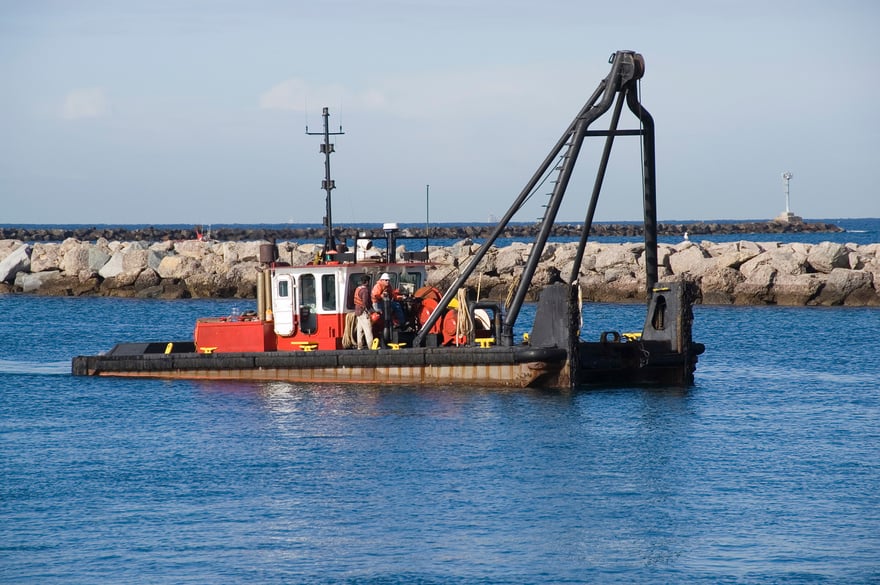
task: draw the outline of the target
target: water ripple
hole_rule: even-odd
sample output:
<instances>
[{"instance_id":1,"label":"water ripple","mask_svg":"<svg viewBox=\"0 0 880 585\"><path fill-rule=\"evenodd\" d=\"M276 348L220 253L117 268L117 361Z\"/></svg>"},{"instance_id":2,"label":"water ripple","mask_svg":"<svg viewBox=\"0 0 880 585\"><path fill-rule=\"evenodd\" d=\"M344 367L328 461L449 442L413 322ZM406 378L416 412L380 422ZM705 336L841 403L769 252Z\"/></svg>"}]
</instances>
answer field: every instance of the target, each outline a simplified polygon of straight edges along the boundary
<instances>
[{"instance_id":1,"label":"water ripple","mask_svg":"<svg viewBox=\"0 0 880 585\"><path fill-rule=\"evenodd\" d=\"M46 362L24 361L16 361L0 359L0 374L12 374L25 375L29 374L42 375L68 375L71 371L71 365L70 361L54 361Z\"/></svg>"}]
</instances>

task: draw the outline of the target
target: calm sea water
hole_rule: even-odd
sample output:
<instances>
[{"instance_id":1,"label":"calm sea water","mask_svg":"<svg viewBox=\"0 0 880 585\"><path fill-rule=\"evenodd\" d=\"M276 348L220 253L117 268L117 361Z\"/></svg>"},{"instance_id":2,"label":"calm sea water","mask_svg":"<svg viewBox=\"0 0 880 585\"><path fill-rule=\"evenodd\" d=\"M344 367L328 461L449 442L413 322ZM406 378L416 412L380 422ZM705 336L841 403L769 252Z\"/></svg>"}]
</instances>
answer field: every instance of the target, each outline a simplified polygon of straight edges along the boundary
<instances>
[{"instance_id":1,"label":"calm sea water","mask_svg":"<svg viewBox=\"0 0 880 585\"><path fill-rule=\"evenodd\" d=\"M880 583L880 385L880 310L848 308L696 307L695 337L707 345L692 388L623 388L558 392L383 386L362 387L81 378L68 375L71 356L108 350L116 341L188 338L195 318L249 308L244 301L151 301L0 296L0 580L4 583L663 583ZM585 312L585 336L596 338L603 329L640 329L640 306L589 305Z\"/></svg>"}]
</instances>

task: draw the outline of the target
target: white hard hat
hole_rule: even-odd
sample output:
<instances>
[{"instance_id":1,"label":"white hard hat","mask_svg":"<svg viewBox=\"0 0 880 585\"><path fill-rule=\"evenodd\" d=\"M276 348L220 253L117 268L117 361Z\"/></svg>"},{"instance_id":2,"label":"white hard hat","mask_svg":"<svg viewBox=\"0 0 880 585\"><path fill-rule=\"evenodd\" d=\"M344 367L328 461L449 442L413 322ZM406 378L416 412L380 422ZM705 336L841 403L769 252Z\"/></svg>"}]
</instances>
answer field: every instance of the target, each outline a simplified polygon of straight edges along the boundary
<instances>
[{"instance_id":1,"label":"white hard hat","mask_svg":"<svg viewBox=\"0 0 880 585\"><path fill-rule=\"evenodd\" d=\"M390 282L390 275L387 273L383 273L380 278L380 280L389 280Z\"/></svg>"}]
</instances>

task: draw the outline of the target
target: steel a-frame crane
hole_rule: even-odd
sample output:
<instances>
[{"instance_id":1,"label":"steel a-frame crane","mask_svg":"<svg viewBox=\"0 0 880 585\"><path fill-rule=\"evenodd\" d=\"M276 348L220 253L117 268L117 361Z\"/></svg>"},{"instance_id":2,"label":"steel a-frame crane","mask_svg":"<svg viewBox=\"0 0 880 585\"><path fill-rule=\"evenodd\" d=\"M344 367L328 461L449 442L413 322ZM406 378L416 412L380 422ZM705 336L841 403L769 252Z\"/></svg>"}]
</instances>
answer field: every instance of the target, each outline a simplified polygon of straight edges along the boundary
<instances>
[{"instance_id":1,"label":"steel a-frame crane","mask_svg":"<svg viewBox=\"0 0 880 585\"><path fill-rule=\"evenodd\" d=\"M442 297L437 307L413 341L414 346L422 345L425 336L476 268L485 255L535 189L552 165L558 165L559 174L514 296L503 320L500 345L513 346L513 328L550 235L584 141L586 137L606 137L572 270L568 282L573 284L577 282L586 244L615 136L640 136L643 155L642 164L645 250L646 258L646 288L649 298L658 278L654 123L652 117L639 101L638 83L645 71L644 57L635 51L622 50L614 53L610 58L611 70L578 113L488 238ZM617 129L624 102L640 122L639 129ZM609 130L589 130L591 125L613 107Z\"/></svg>"}]
</instances>

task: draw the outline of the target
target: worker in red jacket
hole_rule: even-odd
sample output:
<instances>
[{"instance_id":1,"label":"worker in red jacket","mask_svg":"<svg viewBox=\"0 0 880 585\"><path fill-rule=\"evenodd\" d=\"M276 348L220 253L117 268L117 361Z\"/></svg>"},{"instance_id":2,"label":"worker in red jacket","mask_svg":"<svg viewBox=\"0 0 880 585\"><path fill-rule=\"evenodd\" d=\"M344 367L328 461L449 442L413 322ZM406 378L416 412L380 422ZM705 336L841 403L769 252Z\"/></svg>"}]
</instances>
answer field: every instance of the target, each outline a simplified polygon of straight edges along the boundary
<instances>
[{"instance_id":1,"label":"worker in red jacket","mask_svg":"<svg viewBox=\"0 0 880 585\"><path fill-rule=\"evenodd\" d=\"M385 307L386 303L390 306L390 310L395 324L401 325L405 322L405 318L402 307L398 300L400 297L398 291L391 288L390 277L389 273L383 273L379 280L373 288L371 296L374 310L383 314L384 317L388 317L385 313Z\"/></svg>"}]
</instances>

